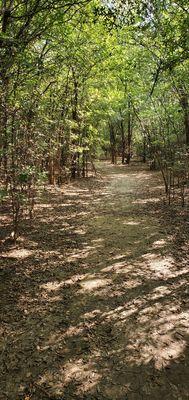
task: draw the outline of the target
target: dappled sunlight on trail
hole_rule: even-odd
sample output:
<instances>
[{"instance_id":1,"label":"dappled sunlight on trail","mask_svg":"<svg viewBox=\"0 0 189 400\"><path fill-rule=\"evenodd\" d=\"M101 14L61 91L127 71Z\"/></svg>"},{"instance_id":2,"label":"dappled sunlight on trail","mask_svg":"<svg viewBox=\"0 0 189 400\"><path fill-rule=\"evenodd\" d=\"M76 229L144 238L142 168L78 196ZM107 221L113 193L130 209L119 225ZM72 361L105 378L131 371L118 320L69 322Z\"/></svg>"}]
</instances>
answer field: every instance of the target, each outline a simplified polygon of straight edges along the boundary
<instances>
[{"instance_id":1,"label":"dappled sunlight on trail","mask_svg":"<svg viewBox=\"0 0 189 400\"><path fill-rule=\"evenodd\" d=\"M162 189L158 175L136 165L129 167L115 166L100 163L101 178L81 180L57 190L50 187L38 205L36 218L32 227L23 232L26 240L16 249L6 249L3 255L4 266L1 271L4 282L2 294L5 306L2 328L2 399L25 399L28 393L30 400L58 400L62 399L95 400L183 400L188 399L189 389L187 375L189 364L188 344L189 330L188 291L188 245L182 241L179 248L172 229L172 224L160 219L160 214L164 212L160 195Z\"/></svg>"}]
</instances>

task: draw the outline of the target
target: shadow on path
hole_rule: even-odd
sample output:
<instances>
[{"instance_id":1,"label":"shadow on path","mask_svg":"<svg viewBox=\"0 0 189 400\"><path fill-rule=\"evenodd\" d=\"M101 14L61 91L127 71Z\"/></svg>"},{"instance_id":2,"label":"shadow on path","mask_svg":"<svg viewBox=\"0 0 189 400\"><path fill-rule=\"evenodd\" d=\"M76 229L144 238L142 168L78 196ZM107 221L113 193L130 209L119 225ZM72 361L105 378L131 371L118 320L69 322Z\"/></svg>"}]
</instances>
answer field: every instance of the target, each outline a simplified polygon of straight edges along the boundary
<instances>
[{"instance_id":1,"label":"shadow on path","mask_svg":"<svg viewBox=\"0 0 189 400\"><path fill-rule=\"evenodd\" d=\"M188 231L185 214L175 214L162 203L160 194L162 190L160 176L136 165L129 167L115 166L100 163L99 167L102 178L81 180L60 189L49 188L38 203L35 220L31 226L25 221L19 244L16 248L4 249L2 254L1 281L0 285L2 310L1 319L1 359L0 400L46 400L74 399L83 400L158 400L189 399L188 369L189 365L188 336L189 332L188 297Z\"/></svg>"}]
</instances>

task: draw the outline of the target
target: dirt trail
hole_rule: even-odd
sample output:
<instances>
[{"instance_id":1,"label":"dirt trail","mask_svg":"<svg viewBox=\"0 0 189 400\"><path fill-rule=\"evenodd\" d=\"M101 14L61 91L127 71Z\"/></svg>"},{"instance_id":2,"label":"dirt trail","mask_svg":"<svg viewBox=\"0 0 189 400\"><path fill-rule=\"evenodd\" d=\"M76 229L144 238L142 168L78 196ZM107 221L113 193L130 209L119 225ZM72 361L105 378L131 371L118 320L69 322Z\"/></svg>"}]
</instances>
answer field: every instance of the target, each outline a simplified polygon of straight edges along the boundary
<instances>
[{"instance_id":1,"label":"dirt trail","mask_svg":"<svg viewBox=\"0 0 189 400\"><path fill-rule=\"evenodd\" d=\"M1 279L0 283L2 310L1 316L0 381L0 400L77 400L182 400L189 399L189 358L188 343L189 323L187 277L188 269L188 224L185 213L164 206L160 197L161 182L158 174L147 171L136 164L130 167L112 166L100 163L99 167L102 178L81 180L60 189L48 189L37 206L36 217L32 225L24 223L19 244L16 248L3 248L0 273Z\"/></svg>"}]
</instances>

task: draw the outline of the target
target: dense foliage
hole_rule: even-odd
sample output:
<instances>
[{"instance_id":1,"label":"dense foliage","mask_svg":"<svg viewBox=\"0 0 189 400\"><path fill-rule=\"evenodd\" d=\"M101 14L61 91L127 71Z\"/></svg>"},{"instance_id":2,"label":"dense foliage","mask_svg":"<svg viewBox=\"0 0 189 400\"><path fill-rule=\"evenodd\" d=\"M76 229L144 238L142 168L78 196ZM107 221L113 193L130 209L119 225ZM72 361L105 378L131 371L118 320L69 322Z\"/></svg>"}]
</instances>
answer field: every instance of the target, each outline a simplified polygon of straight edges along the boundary
<instances>
[{"instance_id":1,"label":"dense foliage","mask_svg":"<svg viewBox=\"0 0 189 400\"><path fill-rule=\"evenodd\" d=\"M50 184L60 184L66 179L87 175L88 163L92 163L95 156L106 154L115 163L118 155L122 157L122 163L129 163L133 152L161 170L169 200L171 202L171 191L177 186L181 191L182 202L184 205L184 194L188 179L189 114L188 97L188 9L183 0L173 1L165 0L124 2L120 1L107 2L80 0L25 0L1 0L0 62L0 138L1 198L10 198L11 202L15 236L19 217L25 207L32 218L36 186L47 180Z\"/></svg>"}]
</instances>

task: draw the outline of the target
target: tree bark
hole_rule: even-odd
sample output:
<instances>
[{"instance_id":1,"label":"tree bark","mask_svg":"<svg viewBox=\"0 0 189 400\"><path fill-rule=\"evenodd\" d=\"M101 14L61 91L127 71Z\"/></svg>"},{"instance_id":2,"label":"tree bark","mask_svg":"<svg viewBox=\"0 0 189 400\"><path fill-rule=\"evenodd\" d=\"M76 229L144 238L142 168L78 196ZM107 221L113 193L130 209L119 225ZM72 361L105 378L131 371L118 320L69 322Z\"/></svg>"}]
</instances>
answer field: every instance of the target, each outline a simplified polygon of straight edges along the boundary
<instances>
[{"instance_id":1,"label":"tree bark","mask_svg":"<svg viewBox=\"0 0 189 400\"><path fill-rule=\"evenodd\" d=\"M124 127L123 120L121 120L121 141L122 149L121 147L122 160L122 164L124 164L125 160L125 149L126 143L124 131Z\"/></svg>"},{"instance_id":2,"label":"tree bark","mask_svg":"<svg viewBox=\"0 0 189 400\"><path fill-rule=\"evenodd\" d=\"M110 121L109 125L110 135L110 142L111 156L111 160L112 164L116 164L116 140L114 128L113 124Z\"/></svg>"},{"instance_id":3,"label":"tree bark","mask_svg":"<svg viewBox=\"0 0 189 400\"><path fill-rule=\"evenodd\" d=\"M184 119L185 135L186 145L188 149L189 147L189 107L188 94L182 91L182 93L180 101L181 105L183 109L184 115Z\"/></svg>"},{"instance_id":4,"label":"tree bark","mask_svg":"<svg viewBox=\"0 0 189 400\"><path fill-rule=\"evenodd\" d=\"M128 164L130 163L131 155L131 145L132 133L131 116L131 99L129 94L128 97L128 129L127 144L127 148L126 163Z\"/></svg>"}]
</instances>

